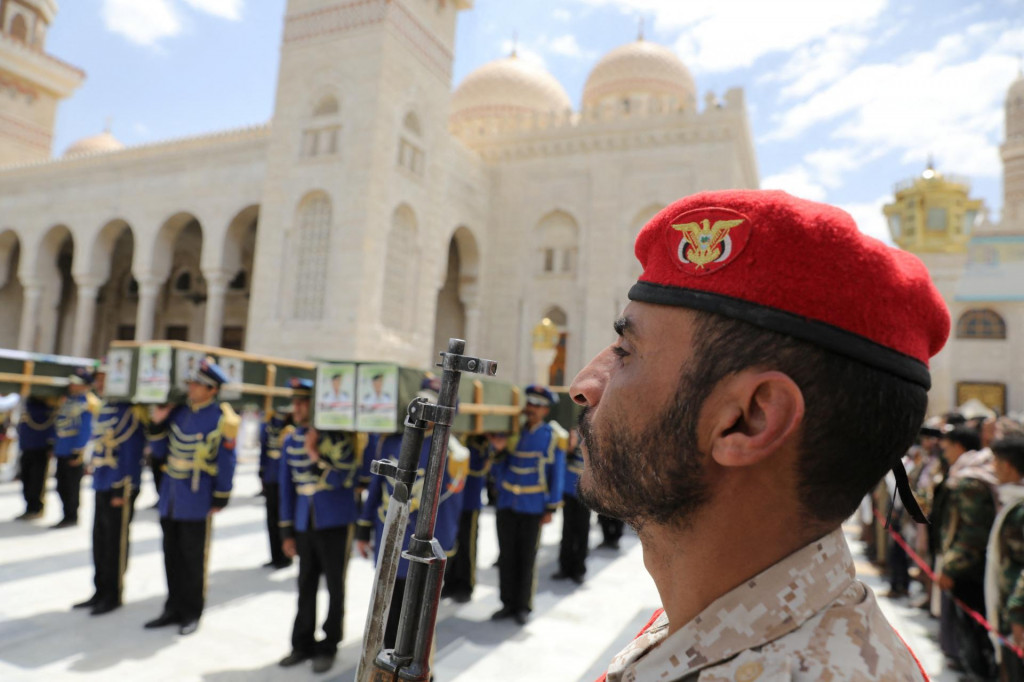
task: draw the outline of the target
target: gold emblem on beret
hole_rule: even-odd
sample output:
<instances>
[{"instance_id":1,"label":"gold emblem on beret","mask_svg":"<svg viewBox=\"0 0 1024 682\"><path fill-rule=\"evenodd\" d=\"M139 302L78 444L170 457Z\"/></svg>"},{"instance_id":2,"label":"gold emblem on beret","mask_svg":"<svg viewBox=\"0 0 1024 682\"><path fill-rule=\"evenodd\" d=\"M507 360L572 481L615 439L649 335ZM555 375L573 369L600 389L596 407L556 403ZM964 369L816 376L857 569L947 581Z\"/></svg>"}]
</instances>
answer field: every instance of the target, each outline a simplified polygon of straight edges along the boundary
<instances>
[{"instance_id":1,"label":"gold emblem on beret","mask_svg":"<svg viewBox=\"0 0 1024 682\"><path fill-rule=\"evenodd\" d=\"M710 220L706 218L701 221L679 224L673 224L672 228L681 232L683 237L683 243L689 247L680 246L679 252L680 260L684 259L694 264L697 269L704 269L707 264L714 262L723 256L723 242L727 237L731 229L743 223L745 219L717 220L712 224Z\"/></svg>"}]
</instances>

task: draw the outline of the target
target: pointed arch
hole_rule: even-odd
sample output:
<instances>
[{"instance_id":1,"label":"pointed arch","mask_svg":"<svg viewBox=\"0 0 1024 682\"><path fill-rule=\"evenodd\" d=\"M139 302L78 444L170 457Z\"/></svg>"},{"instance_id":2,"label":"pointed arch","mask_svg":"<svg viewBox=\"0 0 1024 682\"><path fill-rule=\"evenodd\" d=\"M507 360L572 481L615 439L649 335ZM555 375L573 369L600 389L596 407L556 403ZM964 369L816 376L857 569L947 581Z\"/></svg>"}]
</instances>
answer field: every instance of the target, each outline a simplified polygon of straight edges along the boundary
<instances>
[{"instance_id":1,"label":"pointed arch","mask_svg":"<svg viewBox=\"0 0 1024 682\"><path fill-rule=\"evenodd\" d=\"M0 232L0 309L4 310L8 323L0 326L0 347L7 348L14 348L18 347L22 307L24 296L24 290L17 276L22 251L19 236L12 228Z\"/></svg>"},{"instance_id":2,"label":"pointed arch","mask_svg":"<svg viewBox=\"0 0 1024 682\"><path fill-rule=\"evenodd\" d=\"M574 217L565 211L559 209L550 212L541 218L534 229L534 242L537 246L536 260L539 274L547 276L574 276L577 268L579 226Z\"/></svg>"}]
</instances>

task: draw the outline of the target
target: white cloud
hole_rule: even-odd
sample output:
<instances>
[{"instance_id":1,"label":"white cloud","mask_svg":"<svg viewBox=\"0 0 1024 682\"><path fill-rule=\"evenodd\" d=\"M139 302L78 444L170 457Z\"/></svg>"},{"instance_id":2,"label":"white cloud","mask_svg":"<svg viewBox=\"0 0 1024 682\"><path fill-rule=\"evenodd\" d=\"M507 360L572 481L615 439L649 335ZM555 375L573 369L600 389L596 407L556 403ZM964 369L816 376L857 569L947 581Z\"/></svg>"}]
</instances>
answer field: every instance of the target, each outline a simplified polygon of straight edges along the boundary
<instances>
[{"instance_id":1,"label":"white cloud","mask_svg":"<svg viewBox=\"0 0 1024 682\"><path fill-rule=\"evenodd\" d=\"M891 200L889 196L884 195L871 202L839 204L839 208L843 209L853 217L859 229L866 234L882 241L890 245L894 245L888 227L887 222L882 211L883 206Z\"/></svg>"},{"instance_id":2,"label":"white cloud","mask_svg":"<svg viewBox=\"0 0 1024 682\"><path fill-rule=\"evenodd\" d=\"M155 45L160 39L177 35L181 30L181 23L169 0L104 0L102 14L105 27L110 31L120 35L137 44L147 46Z\"/></svg>"},{"instance_id":3,"label":"white cloud","mask_svg":"<svg viewBox=\"0 0 1024 682\"><path fill-rule=\"evenodd\" d=\"M570 34L564 34L548 42L547 47L550 52L561 55L571 57L580 57L583 53L574 35Z\"/></svg>"},{"instance_id":4,"label":"white cloud","mask_svg":"<svg viewBox=\"0 0 1024 682\"><path fill-rule=\"evenodd\" d=\"M718 0L713 3L681 2L677 0L576 0L585 5L617 7L627 14L653 15L659 28L663 30L681 30L681 36L674 45L684 61L701 71L717 72L750 66L761 57L776 52L790 52L839 32L864 31L872 27L887 5L887 0L861 0L857 2L824 2L820 0Z\"/></svg>"},{"instance_id":5,"label":"white cloud","mask_svg":"<svg viewBox=\"0 0 1024 682\"><path fill-rule=\"evenodd\" d=\"M805 167L800 164L785 171L763 178L760 185L761 189L772 189L783 190L798 197L815 201L824 201L827 193L825 187L820 183L815 181Z\"/></svg>"},{"instance_id":6,"label":"white cloud","mask_svg":"<svg viewBox=\"0 0 1024 682\"><path fill-rule=\"evenodd\" d=\"M240 20L243 0L185 0L186 3L194 8L209 14L222 18L230 20Z\"/></svg>"},{"instance_id":7,"label":"white cloud","mask_svg":"<svg viewBox=\"0 0 1024 682\"><path fill-rule=\"evenodd\" d=\"M174 0L103 0L102 13L105 27L110 31L124 37L137 44L151 47L155 46L163 39L173 37L181 33L183 27L179 7ZM244 0L183 0L186 4L197 10L223 19L234 20L240 19Z\"/></svg>"},{"instance_id":8,"label":"white cloud","mask_svg":"<svg viewBox=\"0 0 1024 682\"><path fill-rule=\"evenodd\" d=\"M938 40L931 50L915 53L893 62L860 65L777 116L777 128L762 139L767 140L790 140L813 134L810 129L825 124L833 126L827 135L862 154L878 156L893 152L901 153L904 162L922 162L932 153L943 167L978 177L995 177L1002 171L994 148L1001 135L1003 89L991 87L993 83L1011 83L1016 70L1016 60L1009 52L1010 46L1024 44L1024 29L1002 30L992 24L978 24Z\"/></svg>"},{"instance_id":9,"label":"white cloud","mask_svg":"<svg viewBox=\"0 0 1024 682\"><path fill-rule=\"evenodd\" d=\"M571 12L565 9L558 8L554 10L552 14L553 18L558 21L565 22L569 22L573 18Z\"/></svg>"}]
</instances>

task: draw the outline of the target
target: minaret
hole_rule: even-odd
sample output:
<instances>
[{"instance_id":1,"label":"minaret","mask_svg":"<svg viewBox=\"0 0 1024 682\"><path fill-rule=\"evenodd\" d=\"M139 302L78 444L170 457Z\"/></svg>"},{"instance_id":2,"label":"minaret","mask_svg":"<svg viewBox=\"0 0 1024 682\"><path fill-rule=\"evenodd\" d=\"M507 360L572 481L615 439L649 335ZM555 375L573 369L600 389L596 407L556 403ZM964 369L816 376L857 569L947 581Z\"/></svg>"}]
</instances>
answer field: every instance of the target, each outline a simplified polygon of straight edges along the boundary
<instances>
[{"instance_id":1,"label":"minaret","mask_svg":"<svg viewBox=\"0 0 1024 682\"><path fill-rule=\"evenodd\" d=\"M1022 70L1007 92L1005 104L1005 140L1000 149L1004 168L1003 176L1004 190L1003 208L1000 232L1024 232L1024 70Z\"/></svg>"},{"instance_id":2,"label":"minaret","mask_svg":"<svg viewBox=\"0 0 1024 682\"><path fill-rule=\"evenodd\" d=\"M60 100L69 96L84 80L84 72L46 53L45 48L46 33L58 10L56 0L19 0L0 2L0 109L0 165L43 160L50 158L57 106Z\"/></svg>"},{"instance_id":3,"label":"minaret","mask_svg":"<svg viewBox=\"0 0 1024 682\"><path fill-rule=\"evenodd\" d=\"M328 358L373 358L419 364L433 340L432 312L452 227L439 224L437 198L445 194L448 114L457 12L472 6L472 0L289 0L286 14L255 261L248 350L285 354L298 343L313 356Z\"/></svg>"}]
</instances>

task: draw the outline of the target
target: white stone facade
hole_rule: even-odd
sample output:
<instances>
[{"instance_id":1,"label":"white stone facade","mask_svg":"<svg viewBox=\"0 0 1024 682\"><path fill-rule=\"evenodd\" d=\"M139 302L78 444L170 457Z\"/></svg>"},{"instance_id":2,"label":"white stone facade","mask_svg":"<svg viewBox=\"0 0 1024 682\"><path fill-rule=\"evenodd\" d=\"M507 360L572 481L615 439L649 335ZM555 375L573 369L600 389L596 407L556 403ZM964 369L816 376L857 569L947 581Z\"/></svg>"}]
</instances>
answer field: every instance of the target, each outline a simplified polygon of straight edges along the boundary
<instances>
[{"instance_id":1,"label":"white stone facade","mask_svg":"<svg viewBox=\"0 0 1024 682\"><path fill-rule=\"evenodd\" d=\"M451 77L456 13L473 3L432 0L290 0L286 14L273 122L266 126L124 149L109 134L84 141L60 159L23 156L0 171L0 310L10 323L0 333L0 346L96 356L112 338L182 338L288 357L386 360L424 367L449 335L468 338L470 351L499 361L503 378L525 382L532 378L530 330L547 315L567 333L560 378L565 382L612 337L611 325L640 269L630 251L635 232L657 209L682 196L701 190L757 187L758 176L743 94L737 89L697 104L693 79L668 49L642 41L616 49L594 68L580 111L572 111L561 84L512 56L482 67L452 92Z\"/></svg>"}]
</instances>

